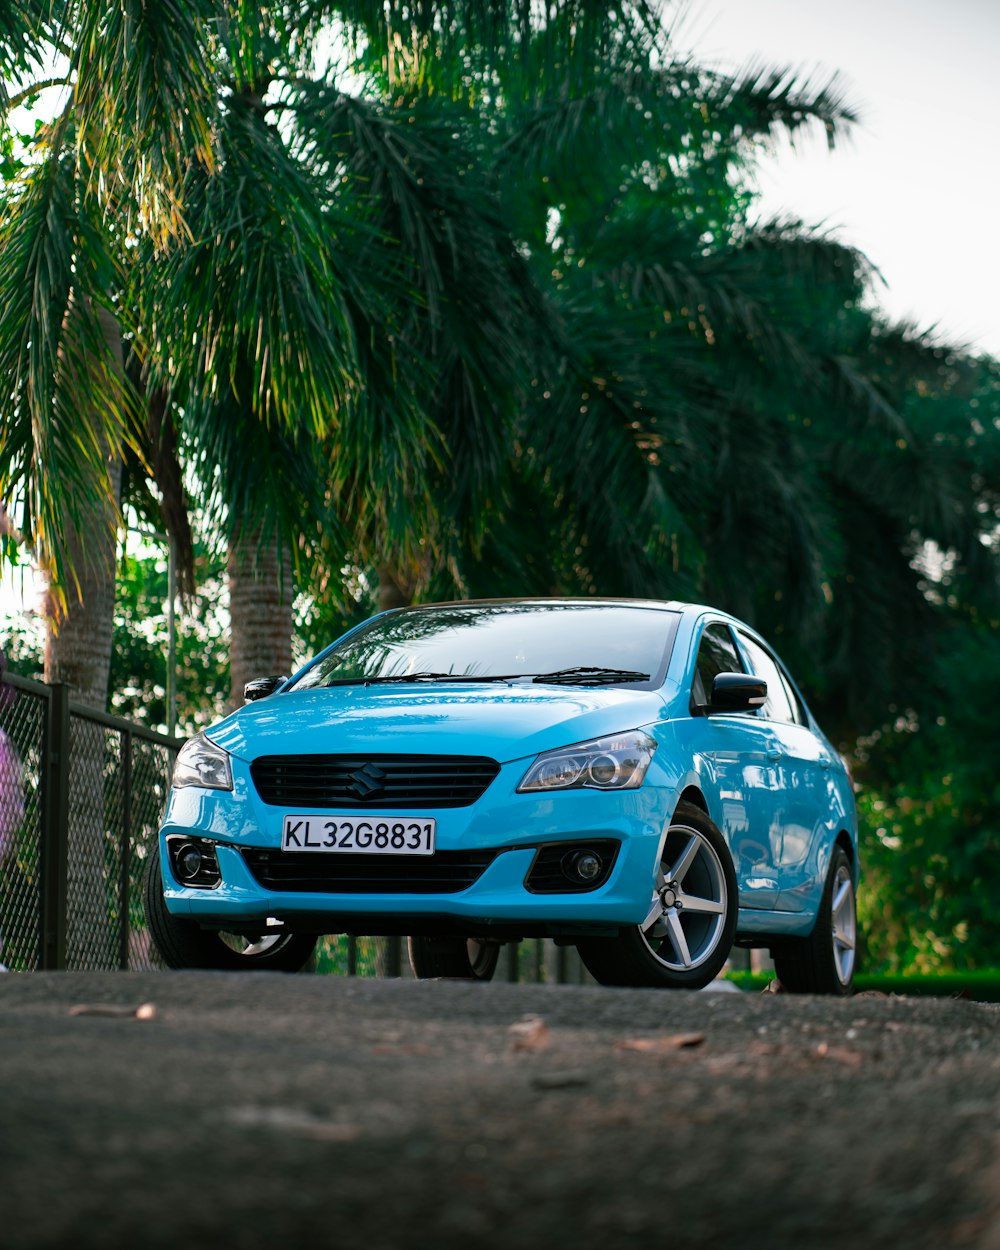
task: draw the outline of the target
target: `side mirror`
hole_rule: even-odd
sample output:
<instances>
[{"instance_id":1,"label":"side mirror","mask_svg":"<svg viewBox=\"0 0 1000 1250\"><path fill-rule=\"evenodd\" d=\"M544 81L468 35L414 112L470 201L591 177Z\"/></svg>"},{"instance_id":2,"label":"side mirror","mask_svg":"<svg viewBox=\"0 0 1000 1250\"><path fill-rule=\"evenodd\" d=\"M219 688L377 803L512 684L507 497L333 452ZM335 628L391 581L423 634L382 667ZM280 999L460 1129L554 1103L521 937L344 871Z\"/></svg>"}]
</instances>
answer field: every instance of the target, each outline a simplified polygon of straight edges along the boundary
<instances>
[{"instance_id":1,"label":"side mirror","mask_svg":"<svg viewBox=\"0 0 1000 1250\"><path fill-rule=\"evenodd\" d=\"M287 674L278 676L270 676L252 680L244 686L244 703L247 704L267 697L288 680Z\"/></svg>"},{"instance_id":2,"label":"side mirror","mask_svg":"<svg viewBox=\"0 0 1000 1250\"><path fill-rule=\"evenodd\" d=\"M710 704L704 709L706 714L735 713L753 711L765 704L767 697L767 684L765 680L751 674L727 672L717 674L713 679Z\"/></svg>"}]
</instances>

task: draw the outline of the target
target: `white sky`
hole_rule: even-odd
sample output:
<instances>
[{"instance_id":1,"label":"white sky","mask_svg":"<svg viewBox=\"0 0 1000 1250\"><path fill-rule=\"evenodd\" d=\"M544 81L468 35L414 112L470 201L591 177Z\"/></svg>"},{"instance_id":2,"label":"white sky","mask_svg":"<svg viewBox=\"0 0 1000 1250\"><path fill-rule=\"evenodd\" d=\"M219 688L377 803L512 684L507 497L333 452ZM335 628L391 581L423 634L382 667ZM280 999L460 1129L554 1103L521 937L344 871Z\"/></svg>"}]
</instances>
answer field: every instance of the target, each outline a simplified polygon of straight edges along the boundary
<instances>
[{"instance_id":1,"label":"white sky","mask_svg":"<svg viewBox=\"0 0 1000 1250\"><path fill-rule=\"evenodd\" d=\"M948 340L1000 355L1000 0L689 0L674 39L678 45L693 50L700 61L733 69L752 60L822 72L841 70L861 120L851 140L830 153L822 136L810 137L793 153L786 145L763 164L760 180L763 215L793 214L810 223L837 227L837 238L863 250L889 283L879 300L892 317L913 319L923 328L936 323Z\"/></svg>"}]
</instances>

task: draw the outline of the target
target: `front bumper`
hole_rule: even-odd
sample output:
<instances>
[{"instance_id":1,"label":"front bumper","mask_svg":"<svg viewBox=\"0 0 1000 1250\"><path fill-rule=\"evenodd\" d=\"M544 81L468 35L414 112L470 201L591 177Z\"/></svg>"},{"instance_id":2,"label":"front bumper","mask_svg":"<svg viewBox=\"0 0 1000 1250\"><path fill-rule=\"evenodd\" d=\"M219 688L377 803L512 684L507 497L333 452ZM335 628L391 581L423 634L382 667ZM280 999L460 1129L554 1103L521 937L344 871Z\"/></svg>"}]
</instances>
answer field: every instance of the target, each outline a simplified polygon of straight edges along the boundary
<instances>
[{"instance_id":1,"label":"front bumper","mask_svg":"<svg viewBox=\"0 0 1000 1250\"><path fill-rule=\"evenodd\" d=\"M648 913L665 825L673 808L673 794L650 783L631 791L568 790L544 795L516 793L525 762L507 765L477 802L468 807L431 810L419 814L437 819L437 851L498 850L494 859L469 887L453 893L310 892L266 888L254 877L243 851L279 849L284 809L263 804L253 787L245 763L233 759L234 790L223 792L190 787L172 791L159 837L165 903L171 914L194 919L204 926L251 932L272 921L303 932L408 933L456 930L501 936L574 935L639 923ZM608 879L594 890L537 893L525 884L539 847L554 843L573 844L607 838L620 846ZM222 881L216 888L186 888L171 873L165 840L176 835L206 839L215 844ZM372 809L371 819L400 814L396 811Z\"/></svg>"}]
</instances>

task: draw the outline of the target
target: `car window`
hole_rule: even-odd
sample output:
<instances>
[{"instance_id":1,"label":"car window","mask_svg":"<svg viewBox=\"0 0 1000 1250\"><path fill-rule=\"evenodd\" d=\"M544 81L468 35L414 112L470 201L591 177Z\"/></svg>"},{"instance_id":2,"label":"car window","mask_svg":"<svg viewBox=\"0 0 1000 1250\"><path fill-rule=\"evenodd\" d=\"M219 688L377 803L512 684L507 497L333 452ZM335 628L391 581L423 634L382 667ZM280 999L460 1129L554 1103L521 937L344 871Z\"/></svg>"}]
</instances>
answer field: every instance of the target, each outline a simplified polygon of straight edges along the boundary
<instances>
[{"instance_id":1,"label":"car window","mask_svg":"<svg viewBox=\"0 0 1000 1250\"><path fill-rule=\"evenodd\" d=\"M761 710L761 715L766 719L783 722L802 723L796 711L776 660L767 650L751 637L740 631L740 638L749 656L754 673L765 680L767 684L767 699Z\"/></svg>"},{"instance_id":2,"label":"car window","mask_svg":"<svg viewBox=\"0 0 1000 1250\"><path fill-rule=\"evenodd\" d=\"M721 672L744 672L745 667L737 649L733 636L728 626L718 622L706 626L699 644L692 688L692 706L703 707L709 703L714 677Z\"/></svg>"},{"instance_id":3,"label":"car window","mask_svg":"<svg viewBox=\"0 0 1000 1250\"><path fill-rule=\"evenodd\" d=\"M653 689L662 681L680 616L676 611L625 604L536 601L501 601L482 603L416 606L377 617L339 642L296 679L297 689L354 681L403 680L414 674L488 680L499 676L555 674L606 668L611 681L616 670L647 675L641 682L625 678L635 685Z\"/></svg>"},{"instance_id":4,"label":"car window","mask_svg":"<svg viewBox=\"0 0 1000 1250\"><path fill-rule=\"evenodd\" d=\"M779 662L778 666L786 694L789 700L795 722L802 725L808 725L808 716L805 707L784 667Z\"/></svg>"}]
</instances>

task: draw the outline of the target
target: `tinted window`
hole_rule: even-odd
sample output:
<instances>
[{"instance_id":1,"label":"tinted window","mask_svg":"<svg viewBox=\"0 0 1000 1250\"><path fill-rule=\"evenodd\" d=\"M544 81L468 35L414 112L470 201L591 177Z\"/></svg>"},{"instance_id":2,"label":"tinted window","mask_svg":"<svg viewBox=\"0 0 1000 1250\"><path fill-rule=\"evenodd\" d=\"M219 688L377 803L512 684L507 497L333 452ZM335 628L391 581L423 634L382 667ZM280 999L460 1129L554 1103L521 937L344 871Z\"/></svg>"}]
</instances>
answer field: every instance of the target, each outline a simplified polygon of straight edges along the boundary
<instances>
[{"instance_id":1,"label":"tinted window","mask_svg":"<svg viewBox=\"0 0 1000 1250\"><path fill-rule=\"evenodd\" d=\"M767 700L760 712L767 719L785 722L800 722L789 696L786 685L776 661L773 656L757 642L741 631L740 636L750 658L752 667L756 675L763 678L767 684Z\"/></svg>"},{"instance_id":2,"label":"tinted window","mask_svg":"<svg viewBox=\"0 0 1000 1250\"><path fill-rule=\"evenodd\" d=\"M327 685L336 682L402 678L420 672L464 677L532 676L578 667L621 669L649 675L641 684L648 687L661 683L679 617L674 611L619 605L552 603L498 603L415 607L377 618L327 653L296 682L298 688Z\"/></svg>"},{"instance_id":3,"label":"tinted window","mask_svg":"<svg viewBox=\"0 0 1000 1250\"><path fill-rule=\"evenodd\" d=\"M790 704L795 722L804 725L808 725L808 716L805 708L787 672L779 662L778 666L783 682L785 691Z\"/></svg>"},{"instance_id":4,"label":"tinted window","mask_svg":"<svg viewBox=\"0 0 1000 1250\"><path fill-rule=\"evenodd\" d=\"M709 704L714 677L721 672L744 672L745 668L729 628L721 623L707 625L702 635L697 655L695 675L692 688L692 704L700 708Z\"/></svg>"}]
</instances>

